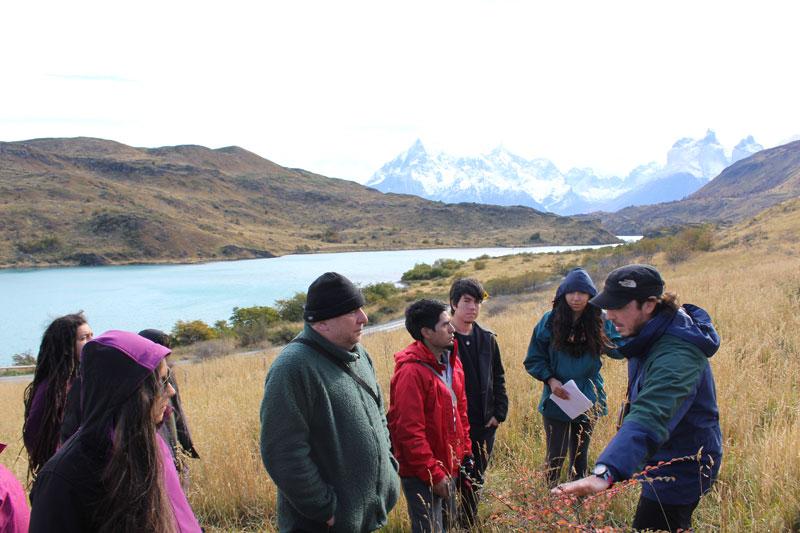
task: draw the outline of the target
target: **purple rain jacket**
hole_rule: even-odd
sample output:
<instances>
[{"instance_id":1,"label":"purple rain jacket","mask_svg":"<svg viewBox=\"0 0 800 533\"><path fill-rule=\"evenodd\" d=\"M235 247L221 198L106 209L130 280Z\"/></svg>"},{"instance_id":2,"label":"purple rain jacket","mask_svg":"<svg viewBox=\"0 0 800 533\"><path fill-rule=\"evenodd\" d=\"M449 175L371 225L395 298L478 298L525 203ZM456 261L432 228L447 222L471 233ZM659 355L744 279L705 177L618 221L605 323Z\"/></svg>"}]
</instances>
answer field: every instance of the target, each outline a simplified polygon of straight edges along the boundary
<instances>
[{"instance_id":1,"label":"purple rain jacket","mask_svg":"<svg viewBox=\"0 0 800 533\"><path fill-rule=\"evenodd\" d=\"M34 484L31 494L32 510L30 528L31 533L55 531L70 532L96 532L100 524L95 515L97 506L103 496L102 475L112 443L111 439L119 410L141 386L146 378L171 351L135 333L112 330L94 338L83 348L81 364L82 398L82 424L78 430L43 467ZM179 532L199 532L201 529L177 480L177 475L169 451L157 436L168 496Z\"/></svg>"}]
</instances>

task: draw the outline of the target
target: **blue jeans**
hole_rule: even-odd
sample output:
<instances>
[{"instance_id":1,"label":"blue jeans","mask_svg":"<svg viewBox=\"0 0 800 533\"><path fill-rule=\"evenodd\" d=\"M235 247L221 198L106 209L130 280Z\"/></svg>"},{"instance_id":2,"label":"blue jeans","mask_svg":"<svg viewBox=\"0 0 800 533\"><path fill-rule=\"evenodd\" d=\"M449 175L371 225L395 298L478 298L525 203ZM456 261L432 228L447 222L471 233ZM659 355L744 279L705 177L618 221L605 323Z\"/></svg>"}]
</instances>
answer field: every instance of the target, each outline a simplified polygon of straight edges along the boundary
<instances>
[{"instance_id":1,"label":"blue jeans","mask_svg":"<svg viewBox=\"0 0 800 533\"><path fill-rule=\"evenodd\" d=\"M402 477L401 481L406 500L413 533L440 533L448 530L448 524L452 524L454 520L450 518L455 510L455 484L450 481L450 498L443 498L433 494L432 487L415 477Z\"/></svg>"}]
</instances>

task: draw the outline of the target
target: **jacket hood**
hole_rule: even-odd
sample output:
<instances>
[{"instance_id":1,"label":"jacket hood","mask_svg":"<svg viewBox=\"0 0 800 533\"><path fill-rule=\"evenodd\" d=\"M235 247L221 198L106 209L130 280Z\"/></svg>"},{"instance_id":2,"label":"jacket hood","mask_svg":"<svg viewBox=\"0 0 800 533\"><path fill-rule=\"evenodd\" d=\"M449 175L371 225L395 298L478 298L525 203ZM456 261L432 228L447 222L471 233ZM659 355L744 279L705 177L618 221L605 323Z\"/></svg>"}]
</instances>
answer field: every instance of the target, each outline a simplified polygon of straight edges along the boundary
<instances>
[{"instance_id":1,"label":"jacket hood","mask_svg":"<svg viewBox=\"0 0 800 533\"><path fill-rule=\"evenodd\" d=\"M589 294L591 298L597 295L597 290L589 274L582 268L575 268L567 273L558 288L556 294L556 300L565 294L577 291Z\"/></svg>"},{"instance_id":2,"label":"jacket hood","mask_svg":"<svg viewBox=\"0 0 800 533\"><path fill-rule=\"evenodd\" d=\"M88 342L83 349L81 359L82 399L82 423L81 428L84 433L105 434L114 427L118 413L121 407L139 388L147 376L154 371L162 360L171 353L169 349L131 332L112 330L104 333Z\"/></svg>"},{"instance_id":3,"label":"jacket hood","mask_svg":"<svg viewBox=\"0 0 800 533\"><path fill-rule=\"evenodd\" d=\"M707 312L700 308L691 304L685 304L675 312L666 310L657 314L646 323L637 335L628 339L625 345L621 346L618 351L628 358L646 356L655 342L665 334L673 335L692 344L702 351L707 357L714 356L720 345L720 339Z\"/></svg>"},{"instance_id":4,"label":"jacket hood","mask_svg":"<svg viewBox=\"0 0 800 533\"><path fill-rule=\"evenodd\" d=\"M395 354L395 371L405 364L410 362L417 361L430 365L438 369L442 367L433 354L422 341L416 341ZM453 349L450 354L450 360L452 365L454 357L457 357L457 343L454 343Z\"/></svg>"},{"instance_id":5,"label":"jacket hood","mask_svg":"<svg viewBox=\"0 0 800 533\"><path fill-rule=\"evenodd\" d=\"M709 358L713 356L720 347L720 338L713 325L710 317L706 311L699 307L689 304L684 304L674 316L672 321L668 327L665 333L673 335L693 344L703 352Z\"/></svg>"}]
</instances>

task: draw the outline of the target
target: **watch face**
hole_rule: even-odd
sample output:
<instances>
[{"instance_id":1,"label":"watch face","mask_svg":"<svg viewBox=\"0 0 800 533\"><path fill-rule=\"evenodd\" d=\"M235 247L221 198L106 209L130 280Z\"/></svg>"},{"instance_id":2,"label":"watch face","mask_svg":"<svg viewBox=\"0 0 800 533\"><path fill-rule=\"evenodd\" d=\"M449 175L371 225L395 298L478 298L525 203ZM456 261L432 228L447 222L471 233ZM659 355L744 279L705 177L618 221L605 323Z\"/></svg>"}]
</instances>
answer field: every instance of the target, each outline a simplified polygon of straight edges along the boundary
<instances>
[{"instance_id":1,"label":"watch face","mask_svg":"<svg viewBox=\"0 0 800 533\"><path fill-rule=\"evenodd\" d=\"M595 476L601 477L605 476L608 472L608 467L605 465L601 464L595 466L592 472Z\"/></svg>"}]
</instances>

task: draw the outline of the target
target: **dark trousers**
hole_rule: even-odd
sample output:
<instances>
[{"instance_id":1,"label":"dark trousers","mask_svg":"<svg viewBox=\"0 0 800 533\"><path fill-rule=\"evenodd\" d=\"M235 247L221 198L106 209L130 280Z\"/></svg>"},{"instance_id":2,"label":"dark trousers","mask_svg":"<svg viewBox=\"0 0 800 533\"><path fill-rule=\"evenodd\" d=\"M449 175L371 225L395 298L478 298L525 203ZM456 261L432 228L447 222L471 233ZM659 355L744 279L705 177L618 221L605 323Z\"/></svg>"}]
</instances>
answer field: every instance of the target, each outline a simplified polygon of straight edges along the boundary
<instances>
[{"instance_id":1,"label":"dark trousers","mask_svg":"<svg viewBox=\"0 0 800 533\"><path fill-rule=\"evenodd\" d=\"M443 498L434 494L431 486L415 477L402 477L401 481L402 487L406 500L413 533L440 533L448 530L448 524L452 522L450 518L455 510L455 485L451 481L450 498Z\"/></svg>"},{"instance_id":2,"label":"dark trousers","mask_svg":"<svg viewBox=\"0 0 800 533\"><path fill-rule=\"evenodd\" d=\"M468 529L474 526L476 522L478 502L480 498L480 490L484 481L484 474L488 466L496 435L496 428L475 427L470 429L470 437L472 441L472 449L475 465L476 483L463 479L463 476L459 478L459 510L458 515L459 525L463 528Z\"/></svg>"},{"instance_id":3,"label":"dark trousers","mask_svg":"<svg viewBox=\"0 0 800 533\"><path fill-rule=\"evenodd\" d=\"M563 421L543 416L546 438L547 483L551 487L557 485L565 458L569 455L569 479L578 479L586 476L588 464L588 451L593 427L592 422L584 416L570 422Z\"/></svg>"},{"instance_id":4,"label":"dark trousers","mask_svg":"<svg viewBox=\"0 0 800 533\"><path fill-rule=\"evenodd\" d=\"M671 505L663 504L648 498L640 497L632 525L633 529L638 530L677 531L678 529L687 530L691 530L691 518L693 513L699 502L699 500L689 504L681 505Z\"/></svg>"}]
</instances>

